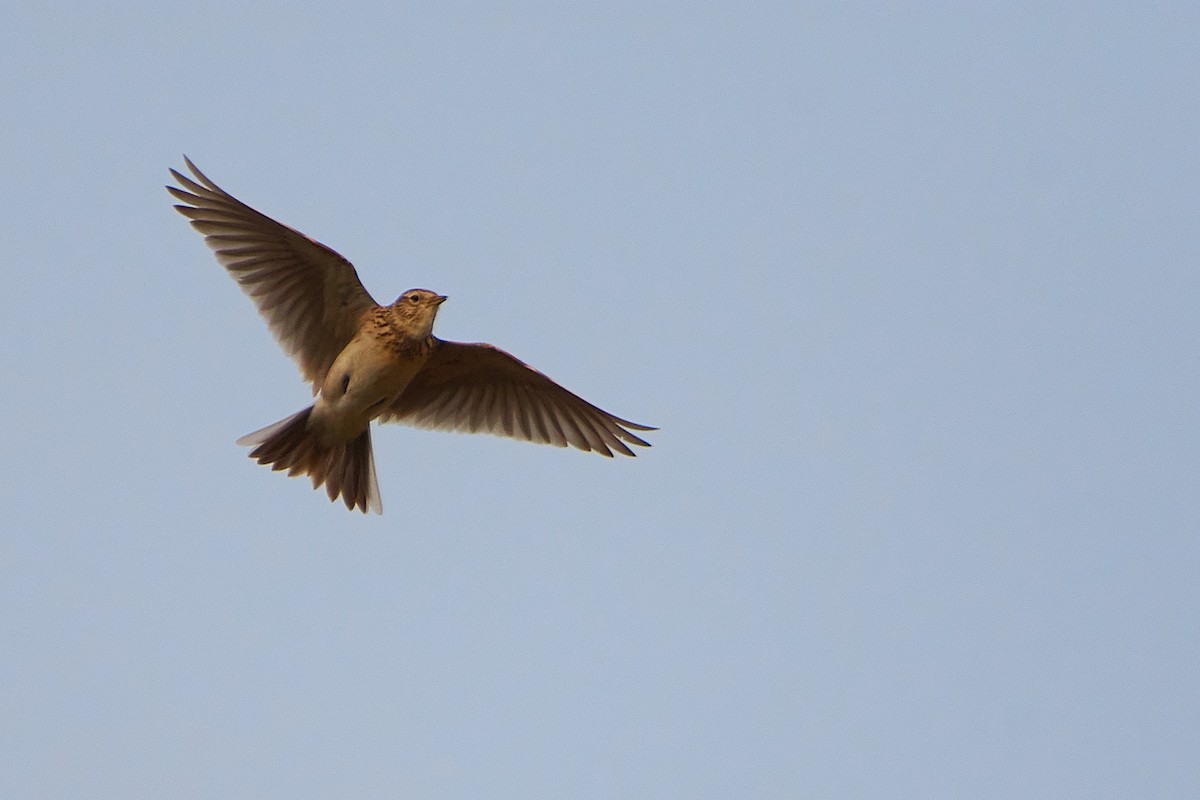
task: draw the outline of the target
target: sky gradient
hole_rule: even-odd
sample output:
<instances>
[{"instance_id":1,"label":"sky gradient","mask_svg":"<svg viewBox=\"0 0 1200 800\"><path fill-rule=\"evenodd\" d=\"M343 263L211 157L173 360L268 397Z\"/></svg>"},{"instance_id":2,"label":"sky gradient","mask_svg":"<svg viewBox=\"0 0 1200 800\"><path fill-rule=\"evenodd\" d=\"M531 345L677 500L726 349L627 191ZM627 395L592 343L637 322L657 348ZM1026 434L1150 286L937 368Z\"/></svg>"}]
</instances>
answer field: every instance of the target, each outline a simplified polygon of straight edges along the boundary
<instances>
[{"instance_id":1,"label":"sky gradient","mask_svg":"<svg viewBox=\"0 0 1200 800\"><path fill-rule=\"evenodd\" d=\"M444 3L428 10L359 3L240 3L9 8L0 33L3 290L0 295L3 529L0 554L0 796L55 798L575 797L1104 798L1200 796L1200 435L1197 309L1200 302L1200 13L1195 4L925 4ZM635 460L387 425L373 434L385 515L364 517L252 462L233 440L310 402L298 372L162 188L184 153L235 197L343 253L379 302L421 286L449 296L435 327L441 338L496 343L613 414L662 427Z\"/></svg>"}]
</instances>

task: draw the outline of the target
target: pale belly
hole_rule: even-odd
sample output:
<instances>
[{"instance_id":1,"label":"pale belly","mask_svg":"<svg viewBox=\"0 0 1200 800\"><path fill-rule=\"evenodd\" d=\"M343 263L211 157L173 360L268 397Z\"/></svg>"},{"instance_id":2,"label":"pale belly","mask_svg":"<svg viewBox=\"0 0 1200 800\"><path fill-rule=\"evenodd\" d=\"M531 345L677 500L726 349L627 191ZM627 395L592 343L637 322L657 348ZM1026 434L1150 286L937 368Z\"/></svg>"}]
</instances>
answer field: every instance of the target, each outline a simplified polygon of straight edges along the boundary
<instances>
[{"instance_id":1,"label":"pale belly","mask_svg":"<svg viewBox=\"0 0 1200 800\"><path fill-rule=\"evenodd\" d=\"M370 339L355 339L343 350L329 370L309 420L308 427L320 443L329 446L353 440L367 428L371 420L380 415L403 391L425 361L425 356L411 354L402 356Z\"/></svg>"}]
</instances>

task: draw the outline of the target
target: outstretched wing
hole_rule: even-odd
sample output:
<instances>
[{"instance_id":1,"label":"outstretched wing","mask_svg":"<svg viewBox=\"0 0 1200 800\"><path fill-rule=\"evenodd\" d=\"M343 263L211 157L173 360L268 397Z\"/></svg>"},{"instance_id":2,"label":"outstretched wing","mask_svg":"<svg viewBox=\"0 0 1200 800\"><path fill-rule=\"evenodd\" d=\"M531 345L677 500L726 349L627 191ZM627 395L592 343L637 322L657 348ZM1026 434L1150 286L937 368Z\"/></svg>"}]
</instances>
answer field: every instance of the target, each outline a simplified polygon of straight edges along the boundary
<instances>
[{"instance_id":1,"label":"outstretched wing","mask_svg":"<svg viewBox=\"0 0 1200 800\"><path fill-rule=\"evenodd\" d=\"M185 161L196 180L170 170L180 187L168 186L168 191L182 203L174 205L205 238L205 242L256 305L284 350L297 361L306 380L312 382L315 395L332 362L353 336L363 313L377 305L362 285L352 264L333 250L264 215L231 196L204 175L185 156Z\"/></svg>"},{"instance_id":2,"label":"outstretched wing","mask_svg":"<svg viewBox=\"0 0 1200 800\"><path fill-rule=\"evenodd\" d=\"M396 422L424 428L476 433L487 433L562 447L569 445L611 457L614 451L631 457L635 454L625 443L649 447L649 443L630 432L656 429L623 420L585 401L511 355L488 344L468 344L437 340L429 359L401 395L379 418L381 422Z\"/></svg>"}]
</instances>

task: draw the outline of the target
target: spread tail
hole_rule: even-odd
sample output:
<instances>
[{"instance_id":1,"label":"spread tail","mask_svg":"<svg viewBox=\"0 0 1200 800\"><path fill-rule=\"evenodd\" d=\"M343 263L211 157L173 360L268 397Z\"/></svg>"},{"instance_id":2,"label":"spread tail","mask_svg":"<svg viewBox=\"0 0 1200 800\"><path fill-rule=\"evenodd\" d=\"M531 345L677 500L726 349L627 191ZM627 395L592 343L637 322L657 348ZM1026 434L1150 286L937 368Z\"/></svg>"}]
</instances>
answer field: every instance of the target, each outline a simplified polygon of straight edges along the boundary
<instances>
[{"instance_id":1,"label":"spread tail","mask_svg":"<svg viewBox=\"0 0 1200 800\"><path fill-rule=\"evenodd\" d=\"M352 441L331 447L321 447L306 427L312 410L311 406L300 412L238 439L237 444L254 447L249 455L262 465L269 465L276 471L287 470L290 476L305 474L310 476L315 489L324 485L331 500L342 499L348 509L359 508L364 514L369 510L382 514L382 505L376 476L369 428Z\"/></svg>"}]
</instances>

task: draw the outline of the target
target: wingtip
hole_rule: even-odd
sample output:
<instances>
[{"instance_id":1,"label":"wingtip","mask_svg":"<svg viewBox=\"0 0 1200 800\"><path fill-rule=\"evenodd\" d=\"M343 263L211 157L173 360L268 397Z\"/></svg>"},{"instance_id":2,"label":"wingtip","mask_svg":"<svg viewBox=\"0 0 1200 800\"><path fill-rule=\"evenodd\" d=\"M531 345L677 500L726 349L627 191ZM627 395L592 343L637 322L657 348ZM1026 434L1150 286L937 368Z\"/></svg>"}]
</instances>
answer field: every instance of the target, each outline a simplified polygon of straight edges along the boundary
<instances>
[{"instance_id":1,"label":"wingtip","mask_svg":"<svg viewBox=\"0 0 1200 800\"><path fill-rule=\"evenodd\" d=\"M195 177L191 178L186 177L179 171L169 168L172 175L186 187L190 185L198 187L202 187L211 191L224 192L215 183L202 172L186 154L182 154L182 158L187 168L191 173Z\"/></svg>"}]
</instances>

